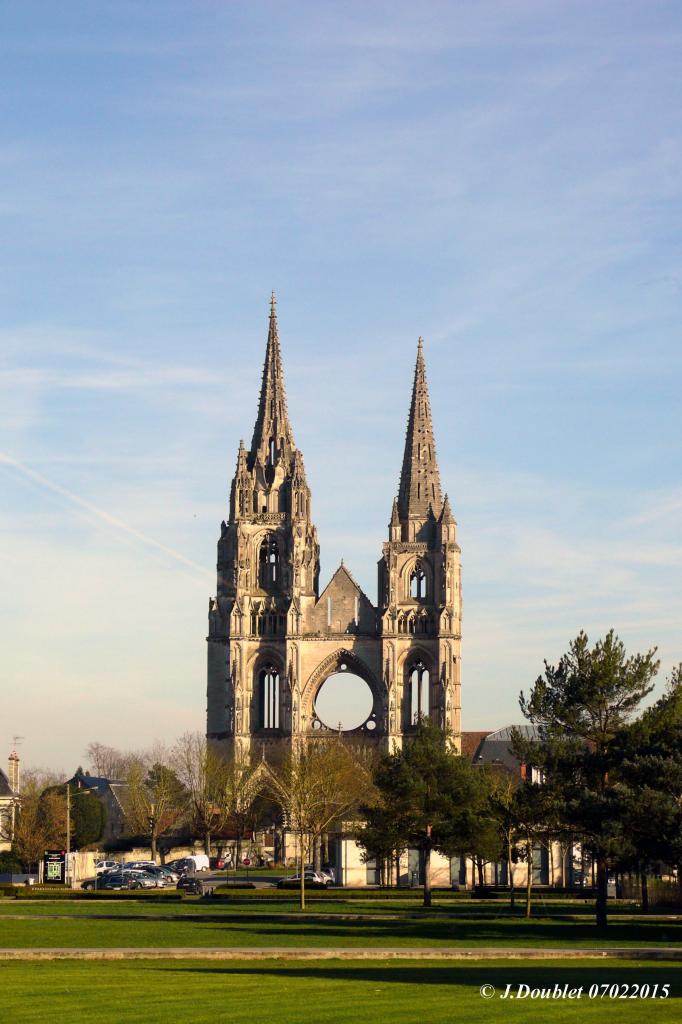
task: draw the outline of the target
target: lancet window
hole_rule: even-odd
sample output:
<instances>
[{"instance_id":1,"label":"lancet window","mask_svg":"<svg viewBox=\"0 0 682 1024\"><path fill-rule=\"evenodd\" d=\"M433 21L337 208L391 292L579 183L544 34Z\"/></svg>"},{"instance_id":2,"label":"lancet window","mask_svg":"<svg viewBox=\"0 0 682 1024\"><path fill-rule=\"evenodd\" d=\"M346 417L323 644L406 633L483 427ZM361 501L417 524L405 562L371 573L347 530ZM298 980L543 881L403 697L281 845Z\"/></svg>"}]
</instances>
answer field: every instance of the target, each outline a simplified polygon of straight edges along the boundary
<instances>
[{"instance_id":1,"label":"lancet window","mask_svg":"<svg viewBox=\"0 0 682 1024\"><path fill-rule=\"evenodd\" d=\"M275 667L270 665L261 669L259 673L259 718L261 730L275 730L280 728L280 679L279 672Z\"/></svg>"},{"instance_id":2,"label":"lancet window","mask_svg":"<svg viewBox=\"0 0 682 1024\"><path fill-rule=\"evenodd\" d=\"M429 717L429 672L422 660L418 660L412 664L408 672L410 709L410 724L415 725L421 718Z\"/></svg>"}]
</instances>

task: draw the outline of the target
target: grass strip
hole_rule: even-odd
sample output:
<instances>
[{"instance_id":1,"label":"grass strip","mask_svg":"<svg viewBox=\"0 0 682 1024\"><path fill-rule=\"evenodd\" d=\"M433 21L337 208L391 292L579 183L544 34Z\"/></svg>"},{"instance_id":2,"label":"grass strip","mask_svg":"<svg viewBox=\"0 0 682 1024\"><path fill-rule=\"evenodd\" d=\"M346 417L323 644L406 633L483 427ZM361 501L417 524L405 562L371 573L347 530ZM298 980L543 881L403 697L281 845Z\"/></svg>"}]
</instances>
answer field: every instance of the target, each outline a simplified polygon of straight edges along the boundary
<instances>
[{"instance_id":1,"label":"grass strip","mask_svg":"<svg viewBox=\"0 0 682 1024\"><path fill-rule=\"evenodd\" d=\"M594 962L579 965L559 958L541 963L520 961L419 962L389 961L265 961L160 961L3 963L3 1011L14 1024L42 1024L44 1020L81 1021L97 1024L166 1024L170 1021L214 1024L217 1020L245 1024L267 1014L290 1024L359 1024L371 1018L373 1024L411 1024L422 1019L434 1024L485 1020L489 1024L527 1024L528 1020L551 1024L573 1021L601 1022L610 1013L626 1024L675 1023L681 1016L682 974L680 966L666 963ZM555 985L587 991L591 985L634 985L671 986L668 999L603 999L558 1000L500 999L507 985L551 990ZM484 984L496 989L493 998L483 999L479 991Z\"/></svg>"}]
</instances>

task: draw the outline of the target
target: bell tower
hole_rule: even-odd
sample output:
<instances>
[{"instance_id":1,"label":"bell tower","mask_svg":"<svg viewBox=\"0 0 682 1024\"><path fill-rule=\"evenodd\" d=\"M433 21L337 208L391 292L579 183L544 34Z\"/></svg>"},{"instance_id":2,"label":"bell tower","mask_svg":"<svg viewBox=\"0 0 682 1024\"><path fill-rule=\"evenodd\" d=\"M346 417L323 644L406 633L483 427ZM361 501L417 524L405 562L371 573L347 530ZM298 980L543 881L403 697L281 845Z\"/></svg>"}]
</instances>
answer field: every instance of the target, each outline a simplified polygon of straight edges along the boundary
<instances>
[{"instance_id":1,"label":"bell tower","mask_svg":"<svg viewBox=\"0 0 682 1024\"><path fill-rule=\"evenodd\" d=\"M388 693L389 742L399 744L403 734L409 734L421 716L450 732L454 748L460 749L461 552L456 539L456 526L447 495L442 497L422 342L419 338L398 495L393 504L388 537L380 562L378 585L384 676Z\"/></svg>"},{"instance_id":2,"label":"bell tower","mask_svg":"<svg viewBox=\"0 0 682 1024\"><path fill-rule=\"evenodd\" d=\"M293 732L298 682L297 641L318 597L319 553L316 531L310 517L311 499L301 453L296 447L287 409L275 296L273 291L258 412L249 451L240 441L236 470L231 489L229 521L221 524L217 563L217 593L209 608L207 737L228 742L245 755L257 744L262 747L277 745Z\"/></svg>"}]
</instances>

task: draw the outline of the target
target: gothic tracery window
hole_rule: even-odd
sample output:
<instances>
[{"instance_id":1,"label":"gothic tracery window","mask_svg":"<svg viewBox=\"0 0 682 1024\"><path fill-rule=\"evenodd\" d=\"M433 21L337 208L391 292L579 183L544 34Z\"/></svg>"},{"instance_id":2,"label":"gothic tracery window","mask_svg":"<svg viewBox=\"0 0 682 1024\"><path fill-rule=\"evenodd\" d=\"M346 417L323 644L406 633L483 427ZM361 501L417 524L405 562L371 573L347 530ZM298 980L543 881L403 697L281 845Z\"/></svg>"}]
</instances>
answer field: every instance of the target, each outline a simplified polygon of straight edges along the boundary
<instances>
[{"instance_id":1,"label":"gothic tracery window","mask_svg":"<svg viewBox=\"0 0 682 1024\"><path fill-rule=\"evenodd\" d=\"M413 599L422 601L426 599L427 595L427 581L426 574L421 564L417 562L413 571L410 577L410 595Z\"/></svg>"},{"instance_id":2,"label":"gothic tracery window","mask_svg":"<svg viewBox=\"0 0 682 1024\"><path fill-rule=\"evenodd\" d=\"M262 589L269 591L279 588L281 569L279 547L274 535L268 535L261 544L259 555L259 584Z\"/></svg>"},{"instance_id":3,"label":"gothic tracery window","mask_svg":"<svg viewBox=\"0 0 682 1024\"><path fill-rule=\"evenodd\" d=\"M408 672L410 711L410 724L417 724L420 719L428 717L430 709L429 704L429 672L421 659L412 664Z\"/></svg>"},{"instance_id":4,"label":"gothic tracery window","mask_svg":"<svg viewBox=\"0 0 682 1024\"><path fill-rule=\"evenodd\" d=\"M259 721L261 729L270 730L278 729L280 724L280 679L279 672L273 665L264 667L260 670L258 679L259 683Z\"/></svg>"}]
</instances>

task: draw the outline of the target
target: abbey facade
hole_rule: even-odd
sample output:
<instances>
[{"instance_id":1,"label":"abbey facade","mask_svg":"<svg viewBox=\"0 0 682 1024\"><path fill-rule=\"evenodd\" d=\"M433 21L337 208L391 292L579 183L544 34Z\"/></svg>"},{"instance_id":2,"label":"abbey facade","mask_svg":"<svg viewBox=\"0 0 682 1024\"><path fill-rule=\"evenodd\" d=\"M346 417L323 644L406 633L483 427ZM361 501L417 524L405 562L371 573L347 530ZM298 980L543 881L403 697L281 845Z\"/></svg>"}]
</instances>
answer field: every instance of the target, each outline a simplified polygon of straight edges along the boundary
<instances>
[{"instance_id":1,"label":"abbey facade","mask_svg":"<svg viewBox=\"0 0 682 1024\"><path fill-rule=\"evenodd\" d=\"M342 563L321 593L319 589L319 548L302 454L296 446L287 408L275 302L273 297L258 412L250 448L240 443L230 496L229 519L221 524L217 563L217 593L209 607L207 713L207 736L232 752L279 760L293 744L306 738L333 739L339 731L317 715L316 698L325 680L337 672L361 676L372 693L372 708L363 724L343 735L388 749L400 746L423 714L451 734L454 749L460 749L461 570L455 523L447 496L442 496L422 346L419 340L400 481L378 567L378 601L375 606Z\"/></svg>"}]
</instances>

